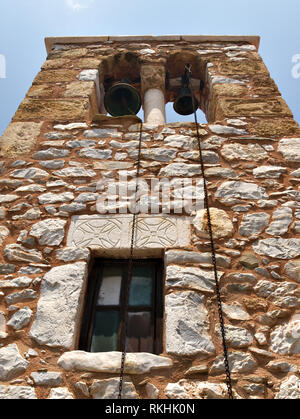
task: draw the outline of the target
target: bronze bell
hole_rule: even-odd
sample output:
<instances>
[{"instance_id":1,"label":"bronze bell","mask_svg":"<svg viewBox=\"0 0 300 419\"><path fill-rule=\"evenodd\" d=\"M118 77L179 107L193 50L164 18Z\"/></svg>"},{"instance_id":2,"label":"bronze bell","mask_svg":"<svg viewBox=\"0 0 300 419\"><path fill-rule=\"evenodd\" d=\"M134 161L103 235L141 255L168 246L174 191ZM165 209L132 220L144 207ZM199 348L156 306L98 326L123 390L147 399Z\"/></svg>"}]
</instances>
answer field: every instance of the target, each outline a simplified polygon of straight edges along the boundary
<instances>
[{"instance_id":1,"label":"bronze bell","mask_svg":"<svg viewBox=\"0 0 300 419\"><path fill-rule=\"evenodd\" d=\"M105 95L104 100L104 104L106 109L109 114L116 117L120 116L131 115L136 115L139 111L141 107L142 103L140 95L137 89L130 85L128 80L123 79L118 83L117 83L111 87Z\"/></svg>"},{"instance_id":2,"label":"bronze bell","mask_svg":"<svg viewBox=\"0 0 300 419\"><path fill-rule=\"evenodd\" d=\"M181 87L179 94L174 103L174 109L178 114L183 115L188 115L192 114L198 109L199 105L199 104L196 98L189 87Z\"/></svg>"}]
</instances>

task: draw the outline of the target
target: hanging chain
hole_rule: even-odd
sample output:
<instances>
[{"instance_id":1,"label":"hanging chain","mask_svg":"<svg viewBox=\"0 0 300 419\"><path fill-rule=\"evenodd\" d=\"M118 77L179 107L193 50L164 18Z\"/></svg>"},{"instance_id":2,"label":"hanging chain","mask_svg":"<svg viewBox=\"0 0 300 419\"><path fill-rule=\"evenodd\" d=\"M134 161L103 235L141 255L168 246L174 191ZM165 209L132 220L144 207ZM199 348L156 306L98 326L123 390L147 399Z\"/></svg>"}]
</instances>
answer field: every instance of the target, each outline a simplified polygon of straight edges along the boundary
<instances>
[{"instance_id":1,"label":"hanging chain","mask_svg":"<svg viewBox=\"0 0 300 419\"><path fill-rule=\"evenodd\" d=\"M125 365L127 352L126 351L126 343L128 323L128 310L129 298L130 286L132 274L134 253L134 246L138 216L137 205L137 197L138 193L140 172L141 162L141 150L142 142L143 124L141 121L140 127L140 131L138 153L137 166L136 183L134 199L133 219L130 252L128 267L127 285L126 286L124 307L123 314L123 321L121 335L122 340L123 338L123 343L121 363L120 377L119 386L119 391L118 400L122 399L122 394L124 378Z\"/></svg>"},{"instance_id":2,"label":"hanging chain","mask_svg":"<svg viewBox=\"0 0 300 419\"><path fill-rule=\"evenodd\" d=\"M229 364L227 344L226 339L226 335L224 319L223 314L222 301L220 291L218 276L216 256L213 234L210 210L208 192L207 184L203 159L203 156L200 138L199 128L197 118L197 109L196 109L194 96L190 87L190 81L192 73L191 70L191 65L186 65L185 69L185 73L188 79L188 86L190 89L192 96L195 123L196 127L198 147L199 151L199 156L204 188L204 198L205 206L207 217L207 222L210 241L211 250L215 281L218 310L219 319L223 348L224 359L226 378L226 384L227 386L229 399L234 399L233 394L231 377Z\"/></svg>"}]
</instances>

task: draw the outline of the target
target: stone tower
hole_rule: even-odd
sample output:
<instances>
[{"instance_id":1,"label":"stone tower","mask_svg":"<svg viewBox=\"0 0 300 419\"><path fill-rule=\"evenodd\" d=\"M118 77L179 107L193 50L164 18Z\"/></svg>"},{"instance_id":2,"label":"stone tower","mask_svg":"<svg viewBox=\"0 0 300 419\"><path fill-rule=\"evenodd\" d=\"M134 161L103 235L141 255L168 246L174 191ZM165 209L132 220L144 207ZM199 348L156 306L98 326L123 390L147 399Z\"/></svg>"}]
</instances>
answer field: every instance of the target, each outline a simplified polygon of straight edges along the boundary
<instances>
[{"instance_id":1,"label":"stone tower","mask_svg":"<svg viewBox=\"0 0 300 419\"><path fill-rule=\"evenodd\" d=\"M199 126L209 195L230 366L235 398L300 398L300 302L300 190L300 130L258 53L259 38L247 36L120 36L110 37L46 38L48 57L1 139L0 219L1 256L0 275L0 398L116 398L118 393L120 362L120 320L133 217L129 207L134 191L130 186L135 181L139 141L141 137L140 203L134 247L136 264L129 304L128 349L123 398L227 398L222 347L203 193L194 122L165 123L165 104L176 100L186 64L192 65L192 90L209 123ZM137 116L113 117L105 113L104 96L111 86L123 79L130 80L141 96L144 110L142 130ZM168 183L168 189L163 190L162 179Z\"/></svg>"}]
</instances>

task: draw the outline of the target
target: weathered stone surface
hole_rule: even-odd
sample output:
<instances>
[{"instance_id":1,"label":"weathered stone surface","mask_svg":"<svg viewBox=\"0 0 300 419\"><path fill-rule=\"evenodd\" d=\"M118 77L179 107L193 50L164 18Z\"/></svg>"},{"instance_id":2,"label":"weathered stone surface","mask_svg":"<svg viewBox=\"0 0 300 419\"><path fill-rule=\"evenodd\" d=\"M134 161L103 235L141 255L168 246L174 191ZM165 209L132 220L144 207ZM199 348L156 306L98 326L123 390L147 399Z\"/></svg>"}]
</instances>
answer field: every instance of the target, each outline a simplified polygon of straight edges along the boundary
<instances>
[{"instance_id":1,"label":"weathered stone surface","mask_svg":"<svg viewBox=\"0 0 300 419\"><path fill-rule=\"evenodd\" d=\"M0 195L0 204L9 203L10 203L17 200L20 197L17 195L12 195L6 194L8 195Z\"/></svg>"},{"instance_id":2,"label":"weathered stone surface","mask_svg":"<svg viewBox=\"0 0 300 419\"><path fill-rule=\"evenodd\" d=\"M261 166L259 167L258 167L253 170L253 174L255 178L278 178L288 171L286 168L281 166Z\"/></svg>"},{"instance_id":3,"label":"weathered stone surface","mask_svg":"<svg viewBox=\"0 0 300 419\"><path fill-rule=\"evenodd\" d=\"M14 330L20 330L24 327L25 327L30 323L33 313L31 309L27 307L24 307L16 312L7 323L7 326L11 326Z\"/></svg>"},{"instance_id":4,"label":"weathered stone surface","mask_svg":"<svg viewBox=\"0 0 300 419\"><path fill-rule=\"evenodd\" d=\"M66 97L88 97L93 93L94 87L94 82L92 81L87 81L83 82L79 81L77 81L68 84L64 95Z\"/></svg>"},{"instance_id":5,"label":"weathered stone surface","mask_svg":"<svg viewBox=\"0 0 300 419\"><path fill-rule=\"evenodd\" d=\"M47 161L40 161L39 164L43 167L47 169L54 170L61 169L63 168L65 164L65 160L51 160ZM43 192L42 190L41 192Z\"/></svg>"},{"instance_id":6,"label":"weathered stone surface","mask_svg":"<svg viewBox=\"0 0 300 419\"><path fill-rule=\"evenodd\" d=\"M1 385L0 388L0 399L20 400L29 399L37 399L37 397L35 391L32 387L26 386L7 386Z\"/></svg>"},{"instance_id":7,"label":"weathered stone surface","mask_svg":"<svg viewBox=\"0 0 300 419\"><path fill-rule=\"evenodd\" d=\"M56 246L60 245L64 238L65 232L65 228L67 221L59 219L47 219L34 225L30 231L30 235L38 239L39 245L45 245Z\"/></svg>"},{"instance_id":8,"label":"weathered stone surface","mask_svg":"<svg viewBox=\"0 0 300 419\"><path fill-rule=\"evenodd\" d=\"M62 100L53 99L49 100L40 99L26 98L21 104L14 117L13 121L22 121L29 120L33 118L38 119L49 119L62 121L83 120L87 118L89 106L89 98Z\"/></svg>"},{"instance_id":9,"label":"weathered stone surface","mask_svg":"<svg viewBox=\"0 0 300 419\"><path fill-rule=\"evenodd\" d=\"M247 329L230 325L225 325L226 340L228 344L229 347L237 349L242 348L246 348L250 346L252 344L253 340L253 336ZM217 325L215 329L217 334L221 339L221 334L220 327Z\"/></svg>"},{"instance_id":10,"label":"weathered stone surface","mask_svg":"<svg viewBox=\"0 0 300 419\"><path fill-rule=\"evenodd\" d=\"M15 272L16 268L16 266L11 264L0 264L0 273L1 275L6 274L11 274Z\"/></svg>"},{"instance_id":11,"label":"weathered stone surface","mask_svg":"<svg viewBox=\"0 0 300 419\"><path fill-rule=\"evenodd\" d=\"M249 315L238 302L234 302L231 304L227 304L223 303L222 306L224 312L227 317L232 320L241 320L243 321L251 319Z\"/></svg>"},{"instance_id":12,"label":"weathered stone surface","mask_svg":"<svg viewBox=\"0 0 300 419\"><path fill-rule=\"evenodd\" d=\"M9 125L4 133L1 138L0 148L1 148L0 156L7 158L13 158L20 155L24 154L25 155L29 153L33 150L41 129L42 123L26 122L14 122Z\"/></svg>"},{"instance_id":13,"label":"weathered stone surface","mask_svg":"<svg viewBox=\"0 0 300 419\"><path fill-rule=\"evenodd\" d=\"M15 192L35 193L41 193L46 191L46 188L38 184L33 184L24 186L18 188Z\"/></svg>"},{"instance_id":14,"label":"weathered stone surface","mask_svg":"<svg viewBox=\"0 0 300 419\"><path fill-rule=\"evenodd\" d=\"M275 396L275 399L299 399L300 397L300 380L297 376L293 375L292 375L286 379L281 383L279 391Z\"/></svg>"},{"instance_id":15,"label":"weathered stone surface","mask_svg":"<svg viewBox=\"0 0 300 419\"><path fill-rule=\"evenodd\" d=\"M70 152L69 150L58 149L54 148L49 148L49 149L36 152L33 156L33 159L40 160L50 160L58 158L61 158L69 156Z\"/></svg>"},{"instance_id":16,"label":"weathered stone surface","mask_svg":"<svg viewBox=\"0 0 300 419\"><path fill-rule=\"evenodd\" d=\"M87 129L88 127L87 123L81 122L75 123L77 122L73 123L67 124L62 124L56 125L55 124L54 129L64 131L71 131L77 129Z\"/></svg>"},{"instance_id":17,"label":"weathered stone surface","mask_svg":"<svg viewBox=\"0 0 300 419\"><path fill-rule=\"evenodd\" d=\"M294 260L287 263L286 262L285 269L285 273L291 278L295 280L300 283L300 260Z\"/></svg>"},{"instance_id":18,"label":"weathered stone surface","mask_svg":"<svg viewBox=\"0 0 300 419\"><path fill-rule=\"evenodd\" d=\"M165 391L166 396L170 399L228 399L228 390L226 384L215 383L202 381L183 379L176 383L169 383L166 388ZM235 392L237 391L233 390L234 398L237 399L242 398Z\"/></svg>"},{"instance_id":19,"label":"weathered stone surface","mask_svg":"<svg viewBox=\"0 0 300 419\"><path fill-rule=\"evenodd\" d=\"M91 159L98 159L102 160L109 159L112 157L112 151L110 150L104 150L92 148L86 148L79 151L78 154L81 157L85 157Z\"/></svg>"},{"instance_id":20,"label":"weathered stone surface","mask_svg":"<svg viewBox=\"0 0 300 419\"><path fill-rule=\"evenodd\" d=\"M272 222L266 231L267 234L272 235L279 236L285 234L288 230L289 227L293 220L293 212L291 208L285 207L284 207L277 209L273 214L272 218Z\"/></svg>"},{"instance_id":21,"label":"weathered stone surface","mask_svg":"<svg viewBox=\"0 0 300 419\"><path fill-rule=\"evenodd\" d=\"M96 176L96 174L94 171L86 169L82 167L69 167L53 173L54 175L62 177L71 177L69 178L79 177L90 178Z\"/></svg>"},{"instance_id":22,"label":"weathered stone surface","mask_svg":"<svg viewBox=\"0 0 300 419\"><path fill-rule=\"evenodd\" d=\"M88 130L84 132L84 136L87 138L122 138L122 133L118 132L117 129L94 129L92 130Z\"/></svg>"},{"instance_id":23,"label":"weathered stone surface","mask_svg":"<svg viewBox=\"0 0 300 419\"><path fill-rule=\"evenodd\" d=\"M55 82L55 83L60 82L69 82L74 79L76 78L77 72L76 70L64 69L57 69L53 70L44 70L40 72L39 72L34 81L34 84L52 83Z\"/></svg>"},{"instance_id":24,"label":"weathered stone surface","mask_svg":"<svg viewBox=\"0 0 300 419\"><path fill-rule=\"evenodd\" d=\"M51 192L44 194L39 196L39 203L42 204L47 205L45 204L63 203L71 201L75 198L74 197L73 193L69 192L65 192L60 194L54 193L49 193Z\"/></svg>"},{"instance_id":25,"label":"weathered stone surface","mask_svg":"<svg viewBox=\"0 0 300 419\"><path fill-rule=\"evenodd\" d=\"M159 175L159 176L172 177L180 177L184 176L189 177L196 175L200 175L201 171L199 164L174 163L171 163L165 167L160 170Z\"/></svg>"},{"instance_id":26,"label":"weathered stone surface","mask_svg":"<svg viewBox=\"0 0 300 419\"><path fill-rule=\"evenodd\" d=\"M18 348L17 344L11 344L5 347L0 348L0 380L5 381L10 380L18 376L24 372L29 364L20 354Z\"/></svg>"},{"instance_id":27,"label":"weathered stone surface","mask_svg":"<svg viewBox=\"0 0 300 419\"><path fill-rule=\"evenodd\" d=\"M254 360L250 354L242 352L237 351L233 351L228 353L228 358L230 370L233 373L247 373L252 372L256 369L257 365L256 361ZM219 375L225 372L224 360L224 356L219 356L215 361L212 366L210 370L210 374L215 375Z\"/></svg>"},{"instance_id":28,"label":"weathered stone surface","mask_svg":"<svg viewBox=\"0 0 300 419\"><path fill-rule=\"evenodd\" d=\"M269 214L265 213L255 213L251 214L248 214L243 217L239 230L240 235L248 237L258 235L266 228L269 222L270 217Z\"/></svg>"},{"instance_id":29,"label":"weathered stone surface","mask_svg":"<svg viewBox=\"0 0 300 419\"><path fill-rule=\"evenodd\" d=\"M205 301L203 296L195 292L189 291L184 291L167 295L165 299L166 321L166 349L167 353L181 356L186 355L190 355L201 354L210 355L214 353L215 349L209 333L209 328L208 313L204 305Z\"/></svg>"},{"instance_id":30,"label":"weathered stone surface","mask_svg":"<svg viewBox=\"0 0 300 419\"><path fill-rule=\"evenodd\" d=\"M212 293L214 292L215 282L214 275L213 271L208 271L198 268L188 267L184 267L176 266L172 265L167 267L166 278L166 288L182 288ZM221 279L223 273L219 273L219 279Z\"/></svg>"},{"instance_id":31,"label":"weathered stone surface","mask_svg":"<svg viewBox=\"0 0 300 419\"><path fill-rule=\"evenodd\" d=\"M92 395L93 399L118 399L119 393L119 378L112 378L104 380L94 380L90 390ZM123 387L122 392L122 399L140 399L133 384L130 379L124 377Z\"/></svg>"},{"instance_id":32,"label":"weathered stone surface","mask_svg":"<svg viewBox=\"0 0 300 419\"><path fill-rule=\"evenodd\" d=\"M254 269L258 267L259 265L259 259L253 253L245 252L244 252L241 257L239 261L239 263L243 266L248 269Z\"/></svg>"},{"instance_id":33,"label":"weathered stone surface","mask_svg":"<svg viewBox=\"0 0 300 419\"><path fill-rule=\"evenodd\" d=\"M216 190L215 197L222 202L227 203L225 202L239 203L241 199L244 200L252 200L267 199L268 197L265 189L253 183L244 182L236 181L229 181L224 183Z\"/></svg>"},{"instance_id":34,"label":"weathered stone surface","mask_svg":"<svg viewBox=\"0 0 300 419\"><path fill-rule=\"evenodd\" d=\"M211 253L207 252L206 253L189 251L179 250L167 250L165 253L165 260L167 265L172 263L177 264L195 263L199 264L210 265L212 264L212 257ZM231 258L222 255L216 254L216 259L218 267L229 267L231 263Z\"/></svg>"},{"instance_id":35,"label":"weathered stone surface","mask_svg":"<svg viewBox=\"0 0 300 419\"><path fill-rule=\"evenodd\" d=\"M57 387L61 385L62 383L62 374L58 372L52 372L47 371L43 372L34 372L30 375L34 382L36 386L46 386Z\"/></svg>"},{"instance_id":36,"label":"weathered stone surface","mask_svg":"<svg viewBox=\"0 0 300 419\"><path fill-rule=\"evenodd\" d=\"M41 296L38 303L36 318L31 328L30 336L40 344L52 347L62 347L68 349L72 349L75 344L76 335L75 331L78 324L87 276L87 264L83 262L56 267L50 270L44 277L41 287Z\"/></svg>"},{"instance_id":37,"label":"weathered stone surface","mask_svg":"<svg viewBox=\"0 0 300 419\"><path fill-rule=\"evenodd\" d=\"M300 138L285 138L279 141L278 151L282 154L286 161L293 163L299 163L300 161Z\"/></svg>"},{"instance_id":38,"label":"weathered stone surface","mask_svg":"<svg viewBox=\"0 0 300 419\"><path fill-rule=\"evenodd\" d=\"M58 260L61 260L67 263L73 262L81 260L89 261L90 255L91 253L89 249L85 248L72 247L68 247L66 248L60 249L56 251L56 256Z\"/></svg>"},{"instance_id":39,"label":"weathered stone surface","mask_svg":"<svg viewBox=\"0 0 300 419\"><path fill-rule=\"evenodd\" d=\"M297 295L298 285L292 282L283 282L277 283L266 280L260 280L254 288L255 293L260 297L266 298L271 301L279 307L290 308L299 306L299 299Z\"/></svg>"},{"instance_id":40,"label":"weathered stone surface","mask_svg":"<svg viewBox=\"0 0 300 419\"><path fill-rule=\"evenodd\" d=\"M289 239L275 238L266 239L260 240L253 245L253 248L256 253L267 256L272 258L285 259L292 259L300 256L300 239Z\"/></svg>"},{"instance_id":41,"label":"weathered stone surface","mask_svg":"<svg viewBox=\"0 0 300 419\"><path fill-rule=\"evenodd\" d=\"M80 371L95 372L110 373L114 374L119 373L120 369L122 352L92 353L81 351L65 352L58 360L58 365L68 371ZM158 370L172 367L173 363L171 359L149 353L128 353L126 357L125 368L125 374L143 374L148 373L154 370Z\"/></svg>"},{"instance_id":42,"label":"weathered stone surface","mask_svg":"<svg viewBox=\"0 0 300 419\"><path fill-rule=\"evenodd\" d=\"M147 396L147 399L158 399L159 394L159 390L153 384L148 382L145 388Z\"/></svg>"},{"instance_id":43,"label":"weathered stone surface","mask_svg":"<svg viewBox=\"0 0 300 419\"><path fill-rule=\"evenodd\" d=\"M196 144L196 139L189 136L179 135L175 134L177 135L173 135L167 136L164 140L164 144L170 147L180 148L188 150L195 148Z\"/></svg>"},{"instance_id":44,"label":"weathered stone surface","mask_svg":"<svg viewBox=\"0 0 300 419\"><path fill-rule=\"evenodd\" d=\"M270 348L273 352L284 355L293 355L300 354L300 317L296 315L289 322L276 327L270 336Z\"/></svg>"},{"instance_id":45,"label":"weathered stone surface","mask_svg":"<svg viewBox=\"0 0 300 419\"><path fill-rule=\"evenodd\" d=\"M208 178L211 177L224 178L229 179L238 177L234 170L230 169L231 168L219 167L212 167L206 169L205 173Z\"/></svg>"},{"instance_id":46,"label":"weathered stone surface","mask_svg":"<svg viewBox=\"0 0 300 419\"><path fill-rule=\"evenodd\" d=\"M242 129L238 129L233 127L231 127L224 125L209 125L209 129L214 133L220 135L224 134L227 135L244 135L248 134L248 132Z\"/></svg>"},{"instance_id":47,"label":"weathered stone surface","mask_svg":"<svg viewBox=\"0 0 300 419\"><path fill-rule=\"evenodd\" d=\"M7 260L17 262L29 262L42 263L44 260L42 255L41 252L35 250L31 250L17 244L10 244L12 245L7 245L4 250L4 256L5 256Z\"/></svg>"},{"instance_id":48,"label":"weathered stone surface","mask_svg":"<svg viewBox=\"0 0 300 419\"><path fill-rule=\"evenodd\" d=\"M6 303L9 305L14 304L19 302L23 302L27 300L31 300L36 298L38 297L38 293L35 291L31 289L27 289L22 291L7 295L5 298Z\"/></svg>"},{"instance_id":49,"label":"weathered stone surface","mask_svg":"<svg viewBox=\"0 0 300 419\"><path fill-rule=\"evenodd\" d=\"M29 168L18 169L12 172L11 175L12 177L17 178L31 179L35 180L44 179L50 176L47 172L41 169L33 167Z\"/></svg>"},{"instance_id":50,"label":"weathered stone surface","mask_svg":"<svg viewBox=\"0 0 300 419\"><path fill-rule=\"evenodd\" d=\"M257 144L248 144L233 143L229 144L225 144L222 148L221 153L224 158L229 161L237 160L250 161L258 161L266 159L268 155L264 148Z\"/></svg>"},{"instance_id":51,"label":"weathered stone surface","mask_svg":"<svg viewBox=\"0 0 300 419\"><path fill-rule=\"evenodd\" d=\"M226 212L217 208L210 208L210 214L213 236L215 239L219 239L233 236L234 228L230 218ZM200 237L205 238L209 238L207 215L206 209L197 211L196 217L194 219L193 223L197 233Z\"/></svg>"},{"instance_id":52,"label":"weathered stone surface","mask_svg":"<svg viewBox=\"0 0 300 419\"><path fill-rule=\"evenodd\" d=\"M65 387L61 387L57 388L51 389L48 399L74 399L73 394Z\"/></svg>"}]
</instances>

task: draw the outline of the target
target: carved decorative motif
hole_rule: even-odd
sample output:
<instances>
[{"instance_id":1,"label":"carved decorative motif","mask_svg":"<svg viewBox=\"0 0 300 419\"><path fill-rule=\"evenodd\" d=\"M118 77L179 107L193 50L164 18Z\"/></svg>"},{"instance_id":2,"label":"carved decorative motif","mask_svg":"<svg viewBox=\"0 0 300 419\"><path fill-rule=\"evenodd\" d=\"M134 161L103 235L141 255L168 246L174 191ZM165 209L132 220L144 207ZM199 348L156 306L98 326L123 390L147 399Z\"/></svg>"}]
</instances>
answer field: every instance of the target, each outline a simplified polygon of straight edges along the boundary
<instances>
[{"instance_id":1,"label":"carved decorative motif","mask_svg":"<svg viewBox=\"0 0 300 419\"><path fill-rule=\"evenodd\" d=\"M68 236L68 246L87 247L91 248L108 249L114 248L118 249L125 248L130 248L133 217L132 215L110 215L108 216L96 215L90 216L74 216L72 220ZM135 241L135 247L141 249L154 248L158 249L174 247L180 247L188 245L190 240L190 226L189 219L181 217L140 215L138 218Z\"/></svg>"}]
</instances>

